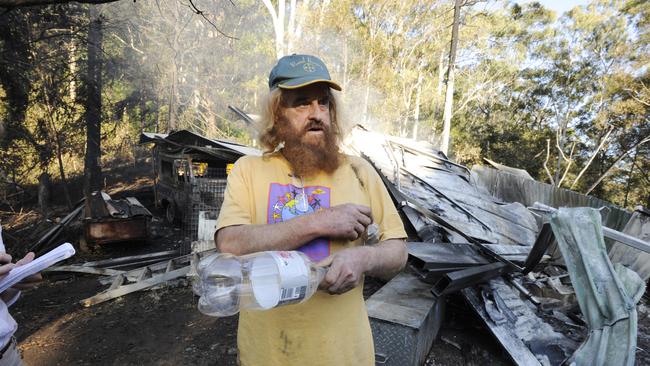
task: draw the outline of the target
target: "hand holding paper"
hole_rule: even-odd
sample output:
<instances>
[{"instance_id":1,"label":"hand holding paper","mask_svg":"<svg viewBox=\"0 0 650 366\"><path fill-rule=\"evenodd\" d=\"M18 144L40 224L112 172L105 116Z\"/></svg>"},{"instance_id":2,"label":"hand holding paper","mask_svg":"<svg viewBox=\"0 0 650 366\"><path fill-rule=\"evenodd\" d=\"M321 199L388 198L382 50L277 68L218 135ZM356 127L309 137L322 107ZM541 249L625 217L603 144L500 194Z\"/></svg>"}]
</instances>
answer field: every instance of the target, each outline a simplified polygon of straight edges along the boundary
<instances>
[{"instance_id":1,"label":"hand holding paper","mask_svg":"<svg viewBox=\"0 0 650 366\"><path fill-rule=\"evenodd\" d=\"M7 254L3 252L0 252L0 280L4 278L15 266L15 264L11 263L12 259L11 255Z\"/></svg>"},{"instance_id":2,"label":"hand holding paper","mask_svg":"<svg viewBox=\"0 0 650 366\"><path fill-rule=\"evenodd\" d=\"M35 279L34 275L40 276L40 272L54 264L70 257L75 254L74 247L69 243L64 243L47 253L35 259L33 252L27 255L16 264L5 264L13 266L8 274L0 278L0 293L1 293L25 279L29 282ZM0 271L2 270L4 266L0 266ZM28 288L33 285L27 284ZM26 285L24 283L18 286Z\"/></svg>"},{"instance_id":3,"label":"hand holding paper","mask_svg":"<svg viewBox=\"0 0 650 366\"><path fill-rule=\"evenodd\" d=\"M41 282L42 282L42 276L40 272L28 276L19 282L11 287L18 290L27 290L32 288ZM34 260L35 256L34 252L29 252L27 255L15 263L15 267L26 265Z\"/></svg>"}]
</instances>

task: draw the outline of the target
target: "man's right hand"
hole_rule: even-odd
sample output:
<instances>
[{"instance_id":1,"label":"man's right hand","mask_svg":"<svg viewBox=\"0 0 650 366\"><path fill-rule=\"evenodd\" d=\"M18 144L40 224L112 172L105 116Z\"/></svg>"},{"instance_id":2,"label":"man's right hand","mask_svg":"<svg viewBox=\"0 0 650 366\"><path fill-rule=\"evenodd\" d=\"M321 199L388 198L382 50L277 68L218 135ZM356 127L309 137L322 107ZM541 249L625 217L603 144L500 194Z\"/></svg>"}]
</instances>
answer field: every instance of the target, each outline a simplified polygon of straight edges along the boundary
<instances>
[{"instance_id":1,"label":"man's right hand","mask_svg":"<svg viewBox=\"0 0 650 366\"><path fill-rule=\"evenodd\" d=\"M314 218L322 233L321 236L339 239L343 239L352 241L358 239L364 233L366 229L372 222L371 210L368 206L353 204L343 204L328 208L318 211Z\"/></svg>"}]
</instances>

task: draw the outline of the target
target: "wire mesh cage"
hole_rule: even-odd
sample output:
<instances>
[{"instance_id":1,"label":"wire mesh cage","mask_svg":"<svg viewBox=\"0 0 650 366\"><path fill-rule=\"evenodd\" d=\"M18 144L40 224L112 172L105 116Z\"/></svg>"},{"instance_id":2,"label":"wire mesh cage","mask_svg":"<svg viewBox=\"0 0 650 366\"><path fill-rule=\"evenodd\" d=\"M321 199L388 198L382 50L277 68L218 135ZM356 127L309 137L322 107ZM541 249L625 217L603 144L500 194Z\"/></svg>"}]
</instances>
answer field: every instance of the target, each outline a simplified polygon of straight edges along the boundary
<instances>
[{"instance_id":1,"label":"wire mesh cage","mask_svg":"<svg viewBox=\"0 0 650 366\"><path fill-rule=\"evenodd\" d=\"M209 167L204 173L202 177L195 177L190 183L185 186L186 203L183 226L183 242L181 248L182 254L188 254L191 250L191 242L199 240L212 240L215 231L216 221L223 201L226 184L226 169Z\"/></svg>"}]
</instances>

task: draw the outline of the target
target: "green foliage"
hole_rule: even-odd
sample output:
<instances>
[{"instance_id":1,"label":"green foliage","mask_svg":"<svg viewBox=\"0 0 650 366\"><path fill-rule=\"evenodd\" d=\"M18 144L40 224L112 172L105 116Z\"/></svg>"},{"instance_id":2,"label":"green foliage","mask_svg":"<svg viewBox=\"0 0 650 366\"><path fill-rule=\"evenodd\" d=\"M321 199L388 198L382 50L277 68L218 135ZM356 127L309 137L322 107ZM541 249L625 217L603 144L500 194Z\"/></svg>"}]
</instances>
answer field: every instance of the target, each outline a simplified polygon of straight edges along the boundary
<instances>
[{"instance_id":1,"label":"green foliage","mask_svg":"<svg viewBox=\"0 0 650 366\"><path fill-rule=\"evenodd\" d=\"M508 1L463 6L455 74L455 87L452 123L452 155L468 165L481 164L484 157L529 171L537 179L596 195L628 207L649 203L650 131L650 3L642 0L596 0L565 14L556 14L538 3L515 4ZM174 0L152 2L117 2L100 6L103 22L102 152L104 165L115 159L133 159L133 147L141 131L163 132L184 128L212 137L252 143L254 132L226 108L231 104L256 114L266 90L266 77L276 58L275 32L268 10L260 1L194 2L203 15L196 14L188 4ZM334 78L344 86L343 99L350 121L384 132L437 143L441 130L453 4L452 0L383 2L363 0L297 2L296 10L286 1L283 48L290 52L318 54L326 61ZM59 174L58 156L62 157L66 173L81 173L84 150L84 86L87 45L88 6L69 4L37 9L15 9L0 16L0 120L7 122L0 152L0 180L32 183L42 171Z\"/></svg>"}]
</instances>

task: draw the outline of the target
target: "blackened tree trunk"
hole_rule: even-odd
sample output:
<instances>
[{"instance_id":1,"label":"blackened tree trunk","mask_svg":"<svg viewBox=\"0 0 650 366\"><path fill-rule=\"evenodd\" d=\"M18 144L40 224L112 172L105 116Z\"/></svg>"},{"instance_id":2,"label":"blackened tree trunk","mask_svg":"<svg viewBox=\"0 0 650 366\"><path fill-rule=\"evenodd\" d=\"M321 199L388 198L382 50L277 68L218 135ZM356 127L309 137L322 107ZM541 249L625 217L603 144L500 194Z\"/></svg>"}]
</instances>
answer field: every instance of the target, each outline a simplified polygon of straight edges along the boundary
<instances>
[{"instance_id":1,"label":"blackened tree trunk","mask_svg":"<svg viewBox=\"0 0 650 366\"><path fill-rule=\"evenodd\" d=\"M24 126L25 115L29 102L30 82L27 76L30 67L29 52L27 21L19 12L6 12L0 19L0 55L0 84L6 95L7 109L6 120L0 123L4 123L4 143L16 139L23 139L28 140L31 136Z\"/></svg>"},{"instance_id":2,"label":"blackened tree trunk","mask_svg":"<svg viewBox=\"0 0 650 366\"><path fill-rule=\"evenodd\" d=\"M49 212L51 193L51 182L49 174L47 172L43 172L38 179L39 183L38 190L38 199L39 209L42 215L49 218Z\"/></svg>"},{"instance_id":3,"label":"blackened tree trunk","mask_svg":"<svg viewBox=\"0 0 650 366\"><path fill-rule=\"evenodd\" d=\"M102 37L102 19L96 5L89 5L89 14L90 22L88 34L88 60L86 82L86 112L85 116L86 126L86 150L84 170L84 194L86 198L86 202L89 202L90 194L94 191L101 190L101 180L102 182L100 161L101 157L100 143L101 135L101 95L102 85L101 81L103 56L101 51Z\"/></svg>"}]
</instances>

